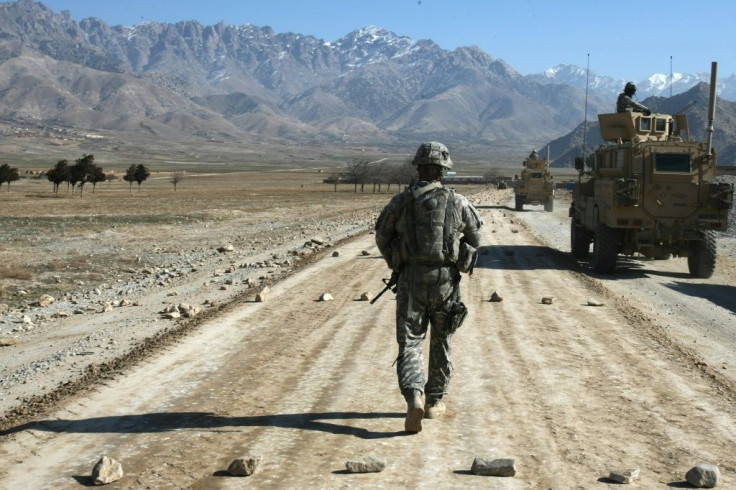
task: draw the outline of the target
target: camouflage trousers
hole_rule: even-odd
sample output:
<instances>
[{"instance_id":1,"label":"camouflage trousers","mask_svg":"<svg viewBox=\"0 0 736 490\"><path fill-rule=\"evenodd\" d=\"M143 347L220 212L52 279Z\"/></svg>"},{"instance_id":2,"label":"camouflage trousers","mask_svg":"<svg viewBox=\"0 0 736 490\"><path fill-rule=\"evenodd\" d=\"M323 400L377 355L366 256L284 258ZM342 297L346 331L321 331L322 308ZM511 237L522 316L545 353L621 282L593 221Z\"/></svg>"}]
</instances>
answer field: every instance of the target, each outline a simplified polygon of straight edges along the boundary
<instances>
[{"instance_id":1,"label":"camouflage trousers","mask_svg":"<svg viewBox=\"0 0 736 490\"><path fill-rule=\"evenodd\" d=\"M457 299L459 275L456 268L420 265L404 265L399 279L397 292L396 333L399 350L397 360L398 383L402 393L406 398L414 390L422 390L427 398L440 399L447 391L452 372L450 339L452 334L447 333L448 315L443 311L443 307L452 296ZM428 374L425 378L422 350L423 343L428 333L430 333Z\"/></svg>"}]
</instances>

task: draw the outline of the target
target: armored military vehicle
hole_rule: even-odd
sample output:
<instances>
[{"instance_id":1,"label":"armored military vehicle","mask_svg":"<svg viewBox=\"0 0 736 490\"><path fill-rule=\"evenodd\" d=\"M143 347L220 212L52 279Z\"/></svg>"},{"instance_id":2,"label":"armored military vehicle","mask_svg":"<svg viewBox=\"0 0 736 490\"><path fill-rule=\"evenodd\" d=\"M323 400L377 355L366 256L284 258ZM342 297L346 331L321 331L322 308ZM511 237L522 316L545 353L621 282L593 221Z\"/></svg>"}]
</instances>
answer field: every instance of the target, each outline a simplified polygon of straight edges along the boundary
<instances>
[{"instance_id":1,"label":"armored military vehicle","mask_svg":"<svg viewBox=\"0 0 736 490\"><path fill-rule=\"evenodd\" d=\"M549 161L540 158L534 150L531 155L523 161L523 168L520 179L515 184L515 209L520 212L525 204L536 205L543 204L545 211L552 212L554 205L554 185L552 181L552 176L549 170Z\"/></svg>"},{"instance_id":2,"label":"armored military vehicle","mask_svg":"<svg viewBox=\"0 0 736 490\"><path fill-rule=\"evenodd\" d=\"M599 115L601 136L608 144L601 145L585 165L581 156L575 160L579 178L573 192L573 201L570 208L572 254L578 258L588 257L593 242L592 266L597 273L615 272L618 254L632 255L636 253L655 259L667 259L673 256L686 257L691 277L708 278L714 273L716 261L715 232L727 230L729 212L732 206L734 189L732 184L715 182L717 169L716 154L712 147L712 124L715 111L715 74L718 66L714 61L712 69L707 142L698 142L691 139L686 115L628 112ZM592 164L592 169L586 170L586 166Z\"/></svg>"}]
</instances>

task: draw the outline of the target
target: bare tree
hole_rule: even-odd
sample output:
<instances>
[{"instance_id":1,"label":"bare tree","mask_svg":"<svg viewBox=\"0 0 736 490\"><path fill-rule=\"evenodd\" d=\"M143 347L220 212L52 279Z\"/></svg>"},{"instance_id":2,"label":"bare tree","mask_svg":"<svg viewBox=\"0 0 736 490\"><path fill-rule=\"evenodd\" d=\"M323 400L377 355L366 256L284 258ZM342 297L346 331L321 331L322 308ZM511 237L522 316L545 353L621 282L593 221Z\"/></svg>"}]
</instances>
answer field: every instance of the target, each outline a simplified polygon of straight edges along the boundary
<instances>
[{"instance_id":1,"label":"bare tree","mask_svg":"<svg viewBox=\"0 0 736 490\"><path fill-rule=\"evenodd\" d=\"M412 159L407 159L403 162L395 166L391 172L389 172L390 178L401 188L402 184L411 185L417 178L417 172Z\"/></svg>"},{"instance_id":2,"label":"bare tree","mask_svg":"<svg viewBox=\"0 0 736 490\"><path fill-rule=\"evenodd\" d=\"M348 170L348 175L350 179L354 182L354 192L358 193L357 192L358 185L360 185L361 192L364 192L364 187L366 180L368 176L369 161L360 159L362 160L355 160L349 165Z\"/></svg>"},{"instance_id":3,"label":"bare tree","mask_svg":"<svg viewBox=\"0 0 736 490\"><path fill-rule=\"evenodd\" d=\"M337 192L338 186L343 177L343 170L342 172L339 168L335 168L329 175L328 180L331 180L333 184L334 188L334 192Z\"/></svg>"},{"instance_id":4,"label":"bare tree","mask_svg":"<svg viewBox=\"0 0 736 490\"><path fill-rule=\"evenodd\" d=\"M372 192L375 193L377 189L380 194L381 191L382 183L385 182L387 171L387 166L382 161L377 163L372 163L367 165L366 171L368 178L373 184L373 188Z\"/></svg>"},{"instance_id":5,"label":"bare tree","mask_svg":"<svg viewBox=\"0 0 736 490\"><path fill-rule=\"evenodd\" d=\"M172 175L171 180L172 185L173 184L175 192L177 189L177 185L183 181L186 177L186 172L182 171L183 172L177 172Z\"/></svg>"}]
</instances>

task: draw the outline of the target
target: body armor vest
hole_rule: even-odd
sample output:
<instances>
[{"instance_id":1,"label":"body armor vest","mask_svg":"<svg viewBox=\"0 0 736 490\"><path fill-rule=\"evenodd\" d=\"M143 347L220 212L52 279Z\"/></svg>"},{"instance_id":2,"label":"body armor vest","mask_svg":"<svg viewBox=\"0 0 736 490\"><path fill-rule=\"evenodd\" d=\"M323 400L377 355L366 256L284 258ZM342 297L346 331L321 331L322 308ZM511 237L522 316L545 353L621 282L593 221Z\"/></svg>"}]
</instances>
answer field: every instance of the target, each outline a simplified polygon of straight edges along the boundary
<instances>
[{"instance_id":1,"label":"body armor vest","mask_svg":"<svg viewBox=\"0 0 736 490\"><path fill-rule=\"evenodd\" d=\"M455 194L453 190L443 187L438 187L411 200L404 208L398 226L402 240L402 262L432 265L451 264L456 264L458 259L459 239L458 226L461 222L460 212L455 205Z\"/></svg>"}]
</instances>

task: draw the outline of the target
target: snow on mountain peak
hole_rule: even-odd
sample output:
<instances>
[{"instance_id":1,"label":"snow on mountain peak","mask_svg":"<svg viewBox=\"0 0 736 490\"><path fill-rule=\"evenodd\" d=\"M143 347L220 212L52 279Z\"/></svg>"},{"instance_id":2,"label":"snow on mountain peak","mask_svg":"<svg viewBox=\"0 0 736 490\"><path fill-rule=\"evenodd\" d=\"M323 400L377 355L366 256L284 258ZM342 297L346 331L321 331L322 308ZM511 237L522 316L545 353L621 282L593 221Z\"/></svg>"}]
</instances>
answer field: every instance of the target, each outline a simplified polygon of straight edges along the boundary
<instances>
[{"instance_id":1,"label":"snow on mountain peak","mask_svg":"<svg viewBox=\"0 0 736 490\"><path fill-rule=\"evenodd\" d=\"M342 38L329 44L329 46L347 53L346 56L350 59L349 63L354 66L360 66L383 61L404 56L412 52L417 43L409 37L401 36L374 25L369 25L348 34Z\"/></svg>"},{"instance_id":2,"label":"snow on mountain peak","mask_svg":"<svg viewBox=\"0 0 736 490\"><path fill-rule=\"evenodd\" d=\"M653 95L669 95L668 92L679 93L685 91L700 82L709 82L708 74L695 74L673 73L669 75L657 73L640 80L618 79L607 76L600 76L591 71L588 77L585 69L570 64L560 64L547 69L536 75L530 75L535 79L547 83L563 83L581 89L585 89L587 80L588 85L591 89L614 96L620 92L628 81L634 81L637 86L637 95L640 100ZM722 90L721 96L725 93L729 94L733 92L727 87Z\"/></svg>"}]
</instances>

